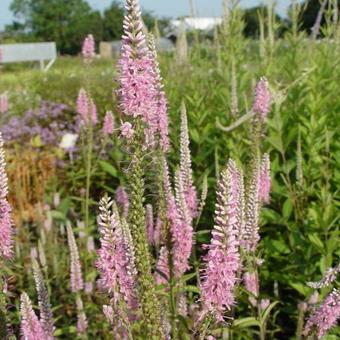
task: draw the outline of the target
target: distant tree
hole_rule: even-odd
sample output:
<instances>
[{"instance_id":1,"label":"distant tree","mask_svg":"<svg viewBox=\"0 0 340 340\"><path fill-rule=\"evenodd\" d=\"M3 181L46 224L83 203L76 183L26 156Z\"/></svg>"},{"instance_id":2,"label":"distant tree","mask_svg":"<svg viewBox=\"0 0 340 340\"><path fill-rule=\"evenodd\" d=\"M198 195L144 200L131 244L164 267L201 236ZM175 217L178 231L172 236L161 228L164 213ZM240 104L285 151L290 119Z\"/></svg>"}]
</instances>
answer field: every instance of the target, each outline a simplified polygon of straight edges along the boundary
<instances>
[{"instance_id":1,"label":"distant tree","mask_svg":"<svg viewBox=\"0 0 340 340\"><path fill-rule=\"evenodd\" d=\"M260 28L259 13L264 13L264 17L266 17L267 13L267 8L263 5L259 5L261 6L258 6L247 9L244 10L244 15L243 17L245 22L244 33L246 37L257 38L259 37L260 33ZM277 14L276 13L275 18L276 22L280 24L279 35L281 35L284 28L286 24L285 23L283 19Z\"/></svg>"},{"instance_id":2,"label":"distant tree","mask_svg":"<svg viewBox=\"0 0 340 340\"><path fill-rule=\"evenodd\" d=\"M305 30L308 34L311 33L312 28L314 25L316 21L317 16L322 4L323 0L305 0L303 4L302 5L303 8L305 8L301 16L301 29ZM321 22L321 26L324 25L325 21L325 14L324 12L322 18ZM340 9L340 0L337 1L338 7L338 12ZM328 4L332 2L333 1L329 0Z\"/></svg>"},{"instance_id":3,"label":"distant tree","mask_svg":"<svg viewBox=\"0 0 340 340\"><path fill-rule=\"evenodd\" d=\"M106 41L111 41L116 40L121 38L123 32L122 23L124 16L124 8L121 4L116 1L113 1L110 7L104 10L103 17L103 39Z\"/></svg>"},{"instance_id":4,"label":"distant tree","mask_svg":"<svg viewBox=\"0 0 340 340\"><path fill-rule=\"evenodd\" d=\"M88 3L84 0L13 0L10 8L14 13L16 20L12 26L12 30L18 27L21 31L29 33L38 40L56 41L59 51L62 53L74 54L79 52L83 38L89 33L94 33L96 40L102 40L102 20L100 12L92 10Z\"/></svg>"},{"instance_id":5,"label":"distant tree","mask_svg":"<svg viewBox=\"0 0 340 340\"><path fill-rule=\"evenodd\" d=\"M122 22L124 18L125 11L122 4L115 0L111 4L108 8L104 10L103 17L103 40L108 41L117 40L121 38L123 31L122 26ZM169 25L169 19L164 18L160 19L153 15L153 13L149 11L143 11L143 20L148 30L150 31L154 29L156 22L161 33L163 33L165 28Z\"/></svg>"}]
</instances>

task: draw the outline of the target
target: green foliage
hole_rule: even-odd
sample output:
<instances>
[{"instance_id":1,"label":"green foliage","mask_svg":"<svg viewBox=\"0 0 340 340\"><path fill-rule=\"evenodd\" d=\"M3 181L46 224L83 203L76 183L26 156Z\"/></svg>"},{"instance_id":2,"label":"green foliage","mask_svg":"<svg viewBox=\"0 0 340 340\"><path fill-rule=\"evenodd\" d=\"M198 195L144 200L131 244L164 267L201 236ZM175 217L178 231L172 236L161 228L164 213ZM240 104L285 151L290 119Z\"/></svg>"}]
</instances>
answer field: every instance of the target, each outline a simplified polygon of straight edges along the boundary
<instances>
[{"instance_id":1,"label":"green foliage","mask_svg":"<svg viewBox=\"0 0 340 340\"><path fill-rule=\"evenodd\" d=\"M101 41L102 33L101 14L97 11L93 11L86 1L82 0L52 0L47 2L43 0L14 0L11 5L11 9L17 18L23 19L22 26L23 30L29 31L37 40L52 41L56 41L58 48L61 53L72 54L79 52L82 42L86 35L91 32L95 32L96 38Z\"/></svg>"},{"instance_id":2,"label":"green foliage","mask_svg":"<svg viewBox=\"0 0 340 340\"><path fill-rule=\"evenodd\" d=\"M178 164L179 109L182 99L187 105L195 181L200 190L206 177L209 189L207 203L197 228L195 253L198 259L192 259L192 271L185 277L189 303L196 301L199 291L196 284L196 276L203 244L209 242L214 207L216 178L229 155L245 165L250 147L250 124L246 122L230 132L223 132L216 124L217 117L223 126L228 126L251 109L254 85L262 74L269 79L273 100L272 110L268 118L266 148L270 150L273 183L271 202L264 210L261 217L261 256L266 260L260 268L261 289L260 298L270 298L271 304L263 313L263 319L255 318L249 306L246 293L241 291L234 324L230 335L225 328L219 331L238 339L253 339L260 335L261 328L267 327L267 339L295 338L299 314L297 306L299 301L307 302L313 292L305 283L320 278L323 273L339 259L340 193L340 137L339 122L340 102L338 94L340 44L336 41L324 40L317 42L308 41L299 30L301 11L291 12L292 24L280 40L276 34L280 29L265 15L261 18L264 34L260 41L248 40L243 36L244 21L240 12L235 12L227 32L220 31L212 45L201 42L190 49L188 65L179 65L172 54L161 54L160 58L171 118L172 164ZM68 288L65 284L68 280L68 263L65 238L58 233L58 227L69 218L80 218L78 193L84 184L84 171L78 163L73 169L67 168L58 188L63 197L72 197L52 211L55 227L44 243L47 259L52 265L46 269L55 314L61 316L56 321L58 335L65 336L74 333L75 315ZM16 114L36 104L41 98L73 105L83 78L83 68L77 59L61 58L46 75L36 71L5 69L1 76L0 92L7 90L11 93L11 102ZM138 183L141 179L122 175L123 161L121 145L115 137L111 151L105 159L101 159L95 169L91 197L97 199L104 190L114 194L114 189L120 182L135 185L137 191L143 190ZM112 80L114 76L114 61L95 61L89 72L91 92L97 103L102 118L106 109L114 109L117 125L121 117L112 98ZM23 264L17 260L15 267L18 289L26 289L34 297L29 261L29 247L35 245L40 236L43 225L33 224L19 230L18 238L21 256L28 260ZM91 318L89 335L93 338L113 338L100 310L103 298L97 295L86 299L85 306ZM82 259L86 264L86 276L96 275L91 268L95 255L87 253L85 241L80 241ZM236 75L236 91L238 102L238 113L232 115L232 98L233 68ZM190 329L191 325L182 317L180 329ZM335 329L329 339L336 338L340 330ZM137 229L142 217L134 216ZM327 290L320 290L321 298L326 295ZM142 208L138 202L141 216Z\"/></svg>"}]
</instances>

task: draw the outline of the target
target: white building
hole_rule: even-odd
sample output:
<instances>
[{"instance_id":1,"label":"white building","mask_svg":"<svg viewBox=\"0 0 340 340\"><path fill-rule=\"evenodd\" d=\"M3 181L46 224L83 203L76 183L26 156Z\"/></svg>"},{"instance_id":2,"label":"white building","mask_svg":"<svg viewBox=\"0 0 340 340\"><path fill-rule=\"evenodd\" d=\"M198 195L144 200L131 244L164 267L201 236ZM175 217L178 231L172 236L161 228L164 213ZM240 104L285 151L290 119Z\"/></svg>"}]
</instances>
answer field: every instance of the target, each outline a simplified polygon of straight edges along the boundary
<instances>
[{"instance_id":1,"label":"white building","mask_svg":"<svg viewBox=\"0 0 340 340\"><path fill-rule=\"evenodd\" d=\"M213 31L215 27L222 24L222 17L188 17L183 19L171 20L170 23L168 32L167 37L177 37L180 31L184 29L186 31L199 30L207 32L207 33Z\"/></svg>"}]
</instances>

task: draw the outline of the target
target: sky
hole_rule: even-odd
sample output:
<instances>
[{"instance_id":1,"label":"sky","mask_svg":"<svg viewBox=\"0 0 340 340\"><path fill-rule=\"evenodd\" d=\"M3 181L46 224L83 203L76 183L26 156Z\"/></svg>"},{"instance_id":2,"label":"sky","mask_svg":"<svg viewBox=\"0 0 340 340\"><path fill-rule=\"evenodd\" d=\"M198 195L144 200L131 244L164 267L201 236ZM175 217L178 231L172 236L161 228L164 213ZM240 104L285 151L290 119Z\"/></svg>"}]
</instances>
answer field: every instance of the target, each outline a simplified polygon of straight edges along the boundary
<instances>
[{"instance_id":1,"label":"sky","mask_svg":"<svg viewBox=\"0 0 340 340\"><path fill-rule=\"evenodd\" d=\"M190 15L189 0L140 0L142 8L153 11L157 15L161 17L174 17ZM222 13L222 0L194 0L197 10L198 16L220 16ZM13 0L0 0L0 32L4 27L5 25L11 23L13 18L9 8L10 4ZM88 0L92 7L101 10L107 7L111 4L112 0ZM277 0L279 13L283 16L290 2L289 0ZM241 0L241 6L246 7L250 7L258 5L261 1L259 0ZM122 2L122 0L118 0Z\"/></svg>"}]
</instances>

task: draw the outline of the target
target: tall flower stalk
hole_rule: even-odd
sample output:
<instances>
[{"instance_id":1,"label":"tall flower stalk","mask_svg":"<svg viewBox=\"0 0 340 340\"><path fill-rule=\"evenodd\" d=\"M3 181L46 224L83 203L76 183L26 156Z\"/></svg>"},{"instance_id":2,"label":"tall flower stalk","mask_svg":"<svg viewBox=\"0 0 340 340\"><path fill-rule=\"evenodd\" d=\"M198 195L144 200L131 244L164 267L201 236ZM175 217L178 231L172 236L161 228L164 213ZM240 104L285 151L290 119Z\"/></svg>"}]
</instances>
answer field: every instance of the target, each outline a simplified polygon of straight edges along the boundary
<instances>
[{"instance_id":1,"label":"tall flower stalk","mask_svg":"<svg viewBox=\"0 0 340 340\"><path fill-rule=\"evenodd\" d=\"M53 335L55 329L54 324L52 311L48 296L48 292L44 282L43 276L40 267L38 263L34 259L33 264L33 270L36 289L38 297L38 301L40 312L40 321L45 334L47 339L50 340L54 338Z\"/></svg>"},{"instance_id":2,"label":"tall flower stalk","mask_svg":"<svg viewBox=\"0 0 340 340\"><path fill-rule=\"evenodd\" d=\"M145 210L143 204L144 200L143 157L146 148L154 147L156 143L155 136L158 131L158 121L156 105L156 81L154 65L154 61L151 57L143 30L143 26L139 4L137 0L126 0L126 12L123 24L124 29L121 56L119 62L119 87L118 91L120 107L125 116L133 118L133 134L129 139L129 146L132 153L132 157L129 172L129 189L130 207L127 221L130 227L135 253L135 262L138 275L137 278L140 303L142 310L146 332L149 337L165 338L160 315L160 305L156 296L155 285L151 270L151 261L146 230Z\"/></svg>"},{"instance_id":3,"label":"tall flower stalk","mask_svg":"<svg viewBox=\"0 0 340 340\"><path fill-rule=\"evenodd\" d=\"M262 154L262 140L264 133L268 114L270 110L270 102L271 100L267 78L262 77L259 81L256 87L255 92L254 102L252 110L254 114L252 125L252 150L250 162L249 162L245 192L245 220L241 232L241 245L245 270L243 277L245 287L251 295L249 299L250 304L254 307L258 317L260 320L264 306L268 305L269 300L259 300L260 285L258 269L262 261L257 258L257 250L260 239L260 214L262 206L269 203L270 199L271 178L270 177L270 159L268 154ZM266 323L261 321L260 334L260 338L264 339L266 335Z\"/></svg>"},{"instance_id":4,"label":"tall flower stalk","mask_svg":"<svg viewBox=\"0 0 340 340\"><path fill-rule=\"evenodd\" d=\"M93 130L98 120L97 113L97 109L93 99L92 99L90 94L88 74L89 73L85 72L85 81L86 85L85 89L82 88L79 92L77 100L77 110L82 125L83 141L83 155L85 163L86 175L86 181L84 205L85 217L85 225L88 231L90 224L90 215L89 211L90 205L90 193L93 162ZM82 54L85 66L85 67L89 67L95 56L95 45L94 38L90 33L84 40L82 48Z\"/></svg>"},{"instance_id":5,"label":"tall flower stalk","mask_svg":"<svg viewBox=\"0 0 340 340\"><path fill-rule=\"evenodd\" d=\"M4 149L3 150L4 145L1 133L0 134L0 259L11 259L13 256L13 236L14 232L12 223L11 212L11 207L7 199L8 191L8 180L6 172L6 165Z\"/></svg>"},{"instance_id":6,"label":"tall flower stalk","mask_svg":"<svg viewBox=\"0 0 340 340\"><path fill-rule=\"evenodd\" d=\"M31 300L25 292L21 296L21 305L20 309L21 319L21 332L24 338L28 340L36 340L47 339L41 323L38 318L33 309Z\"/></svg>"},{"instance_id":7,"label":"tall flower stalk","mask_svg":"<svg viewBox=\"0 0 340 340\"><path fill-rule=\"evenodd\" d=\"M204 269L202 273L201 293L202 307L201 321L210 316L218 321L223 321L228 311L230 312L235 303L235 298L234 293L237 282L237 275L241 264L240 259L238 234L240 229L240 225L241 219L239 206L240 202L240 197L244 194L239 192L243 188L240 184L240 174L233 160L229 160L227 167L222 171L218 185L217 194L217 200L215 212L215 224L212 233L212 238L211 243L207 246L208 252L204 259Z\"/></svg>"},{"instance_id":8,"label":"tall flower stalk","mask_svg":"<svg viewBox=\"0 0 340 340\"><path fill-rule=\"evenodd\" d=\"M6 261L13 259L13 248L14 242L13 240L14 232L11 214L11 210L12 210L7 198L8 194L8 179L6 171L6 163L5 158L4 145L1 132L0 134L0 276L0 337L6 338L9 337L8 327L7 302L5 290L6 282L6 278L1 276L6 274L2 271Z\"/></svg>"}]
</instances>

